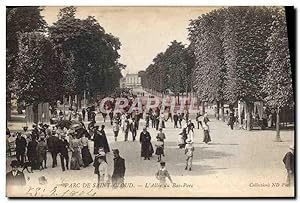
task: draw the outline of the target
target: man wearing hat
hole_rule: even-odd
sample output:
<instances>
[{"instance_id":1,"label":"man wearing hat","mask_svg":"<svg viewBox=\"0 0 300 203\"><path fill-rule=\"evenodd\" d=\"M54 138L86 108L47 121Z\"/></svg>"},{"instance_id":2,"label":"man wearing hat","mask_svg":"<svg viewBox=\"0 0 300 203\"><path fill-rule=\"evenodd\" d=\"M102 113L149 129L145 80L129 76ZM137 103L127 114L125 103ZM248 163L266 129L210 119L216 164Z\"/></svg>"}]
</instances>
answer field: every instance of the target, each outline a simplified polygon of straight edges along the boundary
<instances>
[{"instance_id":1,"label":"man wearing hat","mask_svg":"<svg viewBox=\"0 0 300 203\"><path fill-rule=\"evenodd\" d=\"M16 141L16 157L18 161L18 164L22 166L23 166L25 159L25 155L27 144L27 142L25 138L21 136L21 133L19 132L17 132L17 137L15 143Z\"/></svg>"},{"instance_id":2,"label":"man wearing hat","mask_svg":"<svg viewBox=\"0 0 300 203\"><path fill-rule=\"evenodd\" d=\"M193 154L194 150L193 141L191 139L187 139L189 140L186 140L185 152L186 158L187 156L186 161L186 165L185 170L187 170L191 171L192 166Z\"/></svg>"},{"instance_id":3,"label":"man wearing hat","mask_svg":"<svg viewBox=\"0 0 300 203\"><path fill-rule=\"evenodd\" d=\"M111 152L110 151L110 150L106 136L106 134L104 130L105 126L103 125L102 124L100 132L99 130L99 126L95 126L94 133L94 139L93 137L94 145L94 154L96 154L98 153L98 149L102 147L103 149L104 147L105 153Z\"/></svg>"},{"instance_id":4,"label":"man wearing hat","mask_svg":"<svg viewBox=\"0 0 300 203\"><path fill-rule=\"evenodd\" d=\"M287 178L286 182L288 186L289 186L293 185L294 181L294 162L295 164L294 157L294 146L292 145L289 147L290 151L286 153L283 159L283 163L285 164L285 167L287 171Z\"/></svg>"},{"instance_id":5,"label":"man wearing hat","mask_svg":"<svg viewBox=\"0 0 300 203\"><path fill-rule=\"evenodd\" d=\"M48 138L47 139L47 145L48 149L51 154L52 158L52 168L56 167L57 166L57 162L58 146L59 138L55 136L55 132L54 130L52 134L52 131L51 131Z\"/></svg>"},{"instance_id":6,"label":"man wearing hat","mask_svg":"<svg viewBox=\"0 0 300 203\"><path fill-rule=\"evenodd\" d=\"M187 130L189 134L191 130L194 134L194 129L195 127L194 122L193 124L190 118L187 123Z\"/></svg>"},{"instance_id":7,"label":"man wearing hat","mask_svg":"<svg viewBox=\"0 0 300 203\"><path fill-rule=\"evenodd\" d=\"M65 167L66 167L68 171L69 167L69 157L68 152L69 146L70 146L68 142L65 138L66 138L66 136L62 136L61 139L58 140L58 153L60 157L61 163L62 172L63 171L65 171Z\"/></svg>"},{"instance_id":8,"label":"man wearing hat","mask_svg":"<svg viewBox=\"0 0 300 203\"><path fill-rule=\"evenodd\" d=\"M45 134L43 133L41 133L40 139L37 146L37 152L38 156L39 168L41 170L45 168L47 168L47 147L48 149L47 144L45 138ZM44 167L43 165L44 162Z\"/></svg>"},{"instance_id":9,"label":"man wearing hat","mask_svg":"<svg viewBox=\"0 0 300 203\"><path fill-rule=\"evenodd\" d=\"M113 153L114 157L113 162L114 160L114 168L112 176L112 183L113 187L118 187L119 185L124 183L125 169L126 171L125 165L125 161L119 154L119 150L117 149L113 149Z\"/></svg>"},{"instance_id":10,"label":"man wearing hat","mask_svg":"<svg viewBox=\"0 0 300 203\"><path fill-rule=\"evenodd\" d=\"M10 165L12 168L12 170L6 174L6 179L8 187L9 186L24 186L26 185L26 181L25 178L24 173L18 170L18 161L13 159Z\"/></svg>"},{"instance_id":11,"label":"man wearing hat","mask_svg":"<svg viewBox=\"0 0 300 203\"><path fill-rule=\"evenodd\" d=\"M160 127L159 132L156 137L157 138L158 138L163 142L163 146L162 146L164 149L164 140L166 139L165 132L164 134L162 127L161 129ZM162 155L164 156L164 152Z\"/></svg>"},{"instance_id":12,"label":"man wearing hat","mask_svg":"<svg viewBox=\"0 0 300 203\"><path fill-rule=\"evenodd\" d=\"M24 126L23 129L22 136L27 140L29 138L30 134L28 131L28 127L26 126Z\"/></svg>"},{"instance_id":13,"label":"man wearing hat","mask_svg":"<svg viewBox=\"0 0 300 203\"><path fill-rule=\"evenodd\" d=\"M32 139L38 140L39 138L39 130L36 123L33 123L32 128L33 126L32 133Z\"/></svg>"}]
</instances>

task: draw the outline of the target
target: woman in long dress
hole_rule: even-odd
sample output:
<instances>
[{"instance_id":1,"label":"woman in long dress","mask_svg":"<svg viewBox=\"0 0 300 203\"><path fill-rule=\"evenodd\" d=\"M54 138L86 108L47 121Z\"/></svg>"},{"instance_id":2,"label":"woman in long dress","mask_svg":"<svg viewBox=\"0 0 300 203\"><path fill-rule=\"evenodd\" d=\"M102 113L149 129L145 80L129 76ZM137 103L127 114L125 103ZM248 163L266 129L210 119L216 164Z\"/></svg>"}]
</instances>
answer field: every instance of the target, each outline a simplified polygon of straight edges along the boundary
<instances>
[{"instance_id":1,"label":"woman in long dress","mask_svg":"<svg viewBox=\"0 0 300 203\"><path fill-rule=\"evenodd\" d=\"M32 140L32 137L28 144L27 150L27 154L28 160L31 164L31 173L34 170L40 169L39 168L38 156L37 147L38 143L35 139L34 136Z\"/></svg>"},{"instance_id":2,"label":"woman in long dress","mask_svg":"<svg viewBox=\"0 0 300 203\"><path fill-rule=\"evenodd\" d=\"M178 145L180 149L185 147L187 138L187 135L186 128L183 128L181 133L179 134Z\"/></svg>"},{"instance_id":3,"label":"woman in long dress","mask_svg":"<svg viewBox=\"0 0 300 203\"><path fill-rule=\"evenodd\" d=\"M90 152L88 146L88 139L85 135L84 133L81 139L81 143L82 147L81 151L83 164L84 164L84 167L86 167L93 162L93 160Z\"/></svg>"},{"instance_id":4,"label":"woman in long dress","mask_svg":"<svg viewBox=\"0 0 300 203\"><path fill-rule=\"evenodd\" d=\"M143 130L140 135L141 151L141 157L144 157L144 160L148 159L149 160L153 153L154 152L153 147L151 143L151 138L150 134L144 126Z\"/></svg>"},{"instance_id":5,"label":"woman in long dress","mask_svg":"<svg viewBox=\"0 0 300 203\"><path fill-rule=\"evenodd\" d=\"M99 189L100 184L103 183L108 180L108 169L107 171L108 165L105 158L105 152L104 155L98 154L95 158L93 166L95 167L94 173L97 174L97 186Z\"/></svg>"},{"instance_id":6,"label":"woman in long dress","mask_svg":"<svg viewBox=\"0 0 300 203\"><path fill-rule=\"evenodd\" d=\"M209 143L207 142L211 142L211 138L209 132L209 127L207 123L208 122L204 122L203 126L204 136L203 142L207 144Z\"/></svg>"},{"instance_id":7,"label":"woman in long dress","mask_svg":"<svg viewBox=\"0 0 300 203\"><path fill-rule=\"evenodd\" d=\"M160 126L158 127L162 128L165 128L165 117L164 113L161 113L160 118Z\"/></svg>"},{"instance_id":8,"label":"woman in long dress","mask_svg":"<svg viewBox=\"0 0 300 203\"><path fill-rule=\"evenodd\" d=\"M38 157L39 167L40 170L48 168L47 167L47 145L44 134L42 134L40 138L40 140L37 145L37 153ZM44 165L43 167L43 163L44 161Z\"/></svg>"},{"instance_id":9,"label":"woman in long dress","mask_svg":"<svg viewBox=\"0 0 300 203\"><path fill-rule=\"evenodd\" d=\"M70 148L72 152L70 167L71 170L80 170L80 166L84 165L83 164L80 153L81 143L82 142L78 139L77 139L75 135L72 135L73 139L70 140Z\"/></svg>"}]
</instances>

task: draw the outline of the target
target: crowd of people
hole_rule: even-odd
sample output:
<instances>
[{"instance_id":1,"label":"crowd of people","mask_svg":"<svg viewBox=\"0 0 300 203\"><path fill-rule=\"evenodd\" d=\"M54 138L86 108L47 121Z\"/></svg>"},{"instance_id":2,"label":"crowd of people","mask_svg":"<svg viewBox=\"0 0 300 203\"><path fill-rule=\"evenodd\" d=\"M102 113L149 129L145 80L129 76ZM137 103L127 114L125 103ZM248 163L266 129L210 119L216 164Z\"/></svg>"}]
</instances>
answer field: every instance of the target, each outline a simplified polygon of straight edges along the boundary
<instances>
[{"instance_id":1,"label":"crowd of people","mask_svg":"<svg viewBox=\"0 0 300 203\"><path fill-rule=\"evenodd\" d=\"M33 124L31 131L28 131L28 127L23 127L23 131L15 133L17 136L15 142L16 159L14 165L21 167L31 173L35 170L43 170L47 169L47 152L51 154L52 162L50 163L52 168L57 167L57 157L60 157L61 167L62 171L69 170L79 170L83 167L87 167L92 163L95 168L95 172L98 176L98 183L112 179L116 179L113 177L124 177L125 169L125 163L120 163L123 161L116 161L116 164L122 165L115 173L120 175L108 176L107 167L106 154L110 152L110 148L107 139L105 129L105 125L101 125L101 129L96 123L96 117L92 112L86 119L85 112L85 108L80 115L71 117L70 121L77 118L79 123L86 133L81 133L75 128L57 125L51 126L43 123ZM140 134L139 139L141 146L141 157L149 161L153 154L157 155L157 161L162 163L162 157L165 156L164 149L164 144L166 136L163 130L166 126L165 123L170 119L174 124L174 128L181 128L179 135L179 148L184 148L187 159L187 169L191 170L192 166L194 131L195 126L189 118L189 112L174 114L169 113L166 119L164 113L160 113L160 109L150 110L144 115L136 111L129 113L110 113L112 129L115 141L118 141L120 130L124 136L124 141L127 142L131 133L132 137L132 141L136 141L137 133L140 127L140 120L144 118L146 123L143 127ZM207 143L211 141L209 134L208 119L207 114L203 115L197 114L196 120L199 128L201 127L204 132L204 142ZM157 136L153 147L150 132L146 129L151 127L157 130ZM93 141L94 148L93 153L95 156L94 160L89 148L90 141ZM87 119L89 123L86 129L84 122ZM7 129L8 138L11 136L9 130ZM114 182L120 184L119 180ZM71 157L68 156L70 151ZM113 152L117 154L120 152Z\"/></svg>"},{"instance_id":2,"label":"crowd of people","mask_svg":"<svg viewBox=\"0 0 300 203\"><path fill-rule=\"evenodd\" d=\"M79 170L83 167L94 166L94 172L97 176L98 187L102 183L106 183L110 182L116 187L120 186L124 182L125 170L125 159L120 157L118 148L112 150L114 156L113 160L114 164L112 175L109 175L108 168L108 164L106 156L111 150L106 136L105 125L100 126L96 124L96 112L90 114L87 119L89 122L86 128L84 123L86 119L84 111L77 118L80 125L80 129L84 129L82 134L77 128L56 125L52 126L41 123L39 125L33 124L31 132L24 126L22 132L17 132L15 141L16 159L11 162L12 172L6 173L10 183L23 185L27 183L24 177L23 171L26 170L31 173L35 170L43 170L47 169L47 153L51 153L51 167L54 168L58 166L56 157L60 158L61 171L72 170ZM157 162L160 162L161 167L155 175L162 185L166 185L166 177L172 182L171 176L166 169L166 164L163 157L165 156L165 142L167 139L164 129L169 119L174 123L173 127L178 130L178 148L183 150L186 159L185 170L191 171L195 148L194 145L194 135L196 127L203 130L203 142L207 144L211 141L209 125L210 120L205 112L203 116L198 112L195 119L196 126L189 117L189 111L173 114L169 112L167 118L158 108L154 110L151 109L144 114L135 111L131 113L110 113L112 129L115 142L120 139L120 135L124 135L124 142L128 142L130 133L132 142L139 140L141 147L141 157L148 161L153 155L157 155ZM291 164L292 156L290 152L284 159L288 173L288 179L290 183L294 173ZM152 138L148 128L153 128L156 132L155 141ZM141 119L145 119L145 125L141 127L140 123ZM89 149L92 142L94 158ZM8 128L7 130L8 138L12 136ZM139 139L136 138L140 127L140 130ZM18 167L23 167L22 171L17 170ZM13 181L16 175L18 180Z\"/></svg>"}]
</instances>

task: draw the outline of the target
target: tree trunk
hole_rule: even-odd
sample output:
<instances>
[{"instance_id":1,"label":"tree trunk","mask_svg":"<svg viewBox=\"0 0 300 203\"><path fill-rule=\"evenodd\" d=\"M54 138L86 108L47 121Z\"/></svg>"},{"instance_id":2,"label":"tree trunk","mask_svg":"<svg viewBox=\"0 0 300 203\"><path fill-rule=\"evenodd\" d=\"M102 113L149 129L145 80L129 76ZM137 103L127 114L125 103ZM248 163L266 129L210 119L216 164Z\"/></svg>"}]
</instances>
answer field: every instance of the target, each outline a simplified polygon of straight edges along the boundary
<instances>
[{"instance_id":1,"label":"tree trunk","mask_svg":"<svg viewBox=\"0 0 300 203\"><path fill-rule=\"evenodd\" d=\"M246 119L247 117L247 130L250 131L252 130L252 110L253 104L246 104L247 106Z\"/></svg>"},{"instance_id":2,"label":"tree trunk","mask_svg":"<svg viewBox=\"0 0 300 203\"><path fill-rule=\"evenodd\" d=\"M79 93L78 98L78 108L81 109L82 105L82 97Z\"/></svg>"},{"instance_id":3,"label":"tree trunk","mask_svg":"<svg viewBox=\"0 0 300 203\"><path fill-rule=\"evenodd\" d=\"M225 122L224 108L224 105L222 101L221 104L221 111L222 121Z\"/></svg>"},{"instance_id":4,"label":"tree trunk","mask_svg":"<svg viewBox=\"0 0 300 203\"><path fill-rule=\"evenodd\" d=\"M215 116L218 121L219 119L219 109L220 103L218 100L216 103L216 109Z\"/></svg>"},{"instance_id":5,"label":"tree trunk","mask_svg":"<svg viewBox=\"0 0 300 203\"><path fill-rule=\"evenodd\" d=\"M206 102L202 101L202 115L206 114L205 113L205 103Z\"/></svg>"},{"instance_id":6,"label":"tree trunk","mask_svg":"<svg viewBox=\"0 0 300 203\"><path fill-rule=\"evenodd\" d=\"M70 99L70 108L73 109L73 96L71 94Z\"/></svg>"},{"instance_id":7,"label":"tree trunk","mask_svg":"<svg viewBox=\"0 0 300 203\"><path fill-rule=\"evenodd\" d=\"M10 120L11 118L11 92L7 90L6 97L6 120Z\"/></svg>"},{"instance_id":8,"label":"tree trunk","mask_svg":"<svg viewBox=\"0 0 300 203\"><path fill-rule=\"evenodd\" d=\"M33 122L37 124L38 124L38 103L34 103L33 106Z\"/></svg>"},{"instance_id":9,"label":"tree trunk","mask_svg":"<svg viewBox=\"0 0 300 203\"><path fill-rule=\"evenodd\" d=\"M280 115L279 117L280 113L279 115L280 111L280 107L277 108L276 117L276 135L275 142L280 142L282 141L280 137Z\"/></svg>"},{"instance_id":10,"label":"tree trunk","mask_svg":"<svg viewBox=\"0 0 300 203\"><path fill-rule=\"evenodd\" d=\"M66 113L66 109L65 106L66 108L65 102L64 100L63 105L63 117L64 121L66 118L65 117Z\"/></svg>"},{"instance_id":11,"label":"tree trunk","mask_svg":"<svg viewBox=\"0 0 300 203\"><path fill-rule=\"evenodd\" d=\"M188 101L188 83L187 81L186 88L186 97Z\"/></svg>"}]
</instances>

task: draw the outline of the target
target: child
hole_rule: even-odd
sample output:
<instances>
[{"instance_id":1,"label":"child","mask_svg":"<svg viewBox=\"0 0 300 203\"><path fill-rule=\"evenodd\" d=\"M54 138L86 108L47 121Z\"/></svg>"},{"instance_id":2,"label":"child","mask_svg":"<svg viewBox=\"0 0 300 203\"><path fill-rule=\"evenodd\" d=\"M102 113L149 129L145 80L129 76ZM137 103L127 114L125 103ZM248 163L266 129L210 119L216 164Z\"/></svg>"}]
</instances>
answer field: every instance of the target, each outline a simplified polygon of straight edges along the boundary
<instances>
[{"instance_id":1,"label":"child","mask_svg":"<svg viewBox=\"0 0 300 203\"><path fill-rule=\"evenodd\" d=\"M163 146L164 144L161 138L159 137L157 137L157 141L155 145L156 147L156 151L155 153L158 157L158 161L156 162L160 162L161 160L161 155L165 153L164 152Z\"/></svg>"},{"instance_id":2,"label":"child","mask_svg":"<svg viewBox=\"0 0 300 203\"><path fill-rule=\"evenodd\" d=\"M166 186L166 178L168 178L173 185L173 182L170 176L168 171L166 170L165 166L165 162L160 162L160 165L161 167L156 174L156 178L161 182L159 183L163 186Z\"/></svg>"},{"instance_id":3,"label":"child","mask_svg":"<svg viewBox=\"0 0 300 203\"><path fill-rule=\"evenodd\" d=\"M191 171L192 163L194 148L192 140L188 139L186 142L185 150L185 154L187 158L186 159L186 165L185 170L189 169L189 171Z\"/></svg>"}]
</instances>

